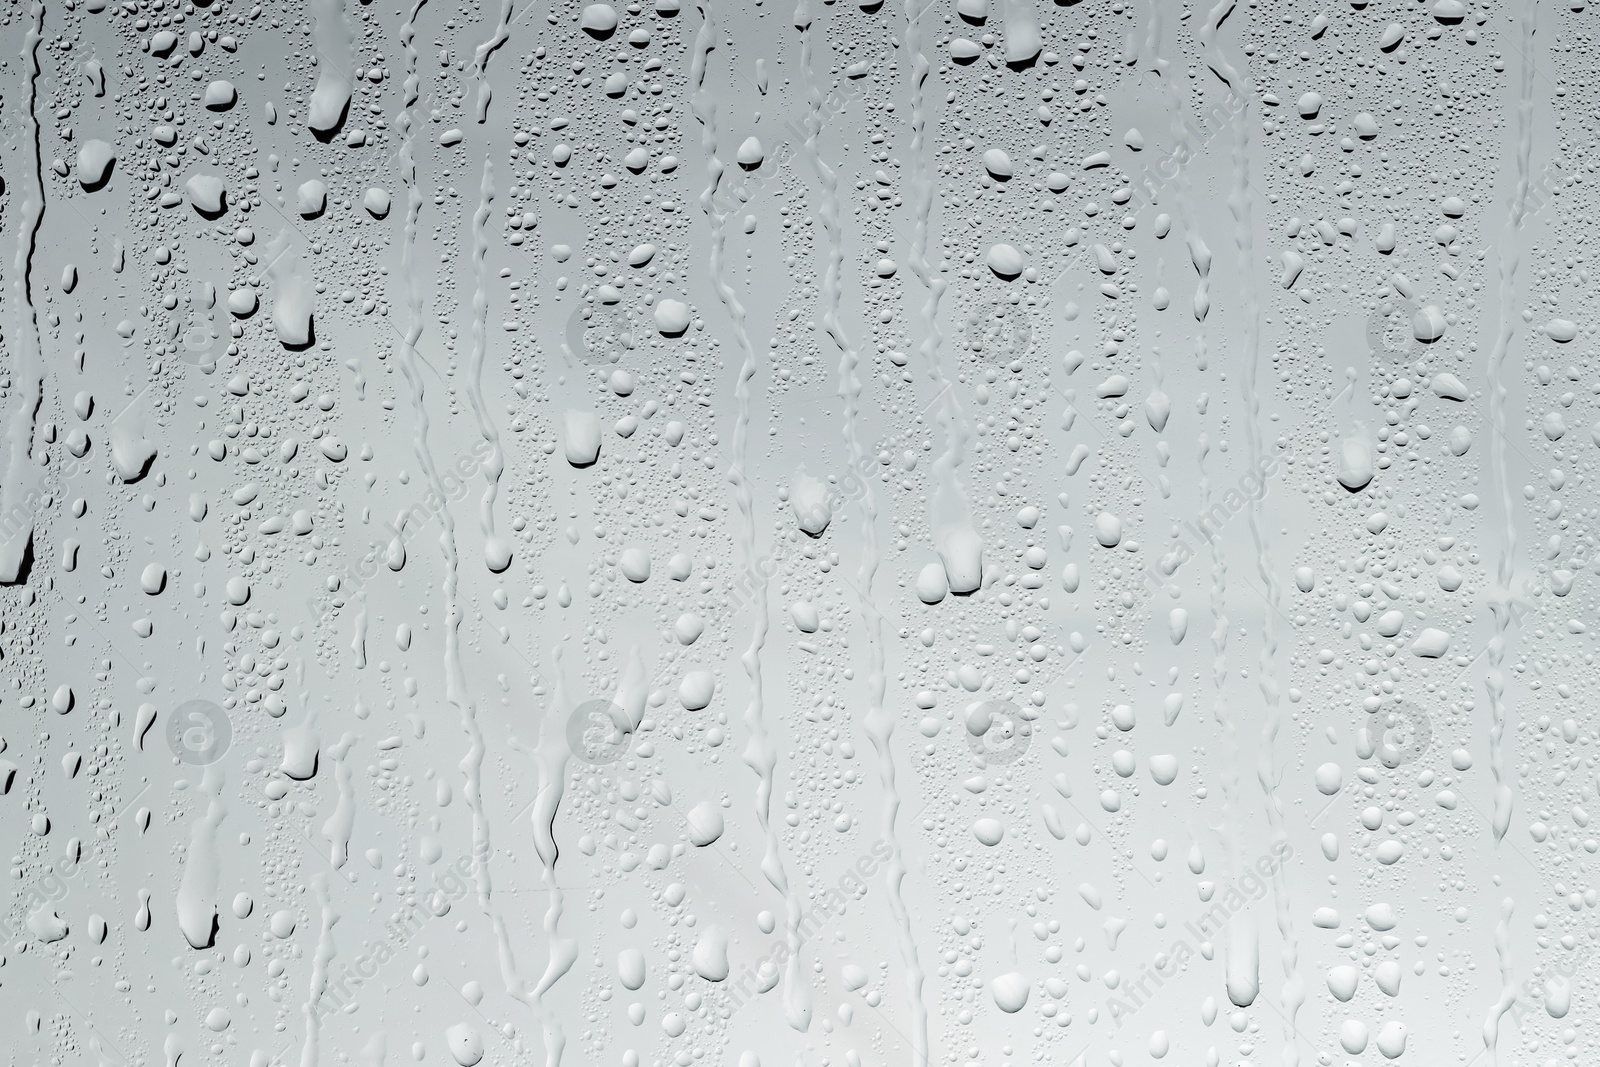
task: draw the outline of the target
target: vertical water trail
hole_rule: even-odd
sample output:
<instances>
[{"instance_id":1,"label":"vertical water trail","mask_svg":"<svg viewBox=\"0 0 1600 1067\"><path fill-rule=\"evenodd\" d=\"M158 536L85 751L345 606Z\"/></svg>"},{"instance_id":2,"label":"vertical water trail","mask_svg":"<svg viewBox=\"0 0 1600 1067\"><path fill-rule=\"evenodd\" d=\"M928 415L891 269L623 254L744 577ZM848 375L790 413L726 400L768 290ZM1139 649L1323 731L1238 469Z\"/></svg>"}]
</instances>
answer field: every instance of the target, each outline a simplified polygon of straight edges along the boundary
<instances>
[{"instance_id":1,"label":"vertical water trail","mask_svg":"<svg viewBox=\"0 0 1600 1067\"><path fill-rule=\"evenodd\" d=\"M1175 145L1173 158L1178 162L1173 177L1176 186L1175 207L1198 279L1193 304L1197 324L1193 332L1196 367L1204 372L1208 365L1206 332L1204 324L1209 307L1210 252L1195 226L1190 183L1186 165L1196 157L1198 149L1187 120L1188 106L1187 101L1176 80L1170 77L1170 62L1162 53L1163 28L1161 3L1151 3L1147 48L1167 103ZM1165 474L1160 474L1157 481L1165 498L1170 496L1170 484ZM1166 453L1158 453L1163 467L1166 462ZM1154 184L1146 180L1146 185L1154 190ZM1152 202L1159 198L1152 195Z\"/></svg>"},{"instance_id":2,"label":"vertical water trail","mask_svg":"<svg viewBox=\"0 0 1600 1067\"><path fill-rule=\"evenodd\" d=\"M1516 993L1510 949L1510 922L1514 909L1514 899L1508 896L1503 899L1493 935L1498 967L1502 984L1501 993L1487 1015L1482 1030L1487 1067L1495 1067L1498 1062L1498 1046L1501 1018L1516 1002Z\"/></svg>"},{"instance_id":3,"label":"vertical water trail","mask_svg":"<svg viewBox=\"0 0 1600 1067\"><path fill-rule=\"evenodd\" d=\"M310 11L313 21L313 35L319 60L334 68L332 72L335 76L349 80L352 66L351 59L352 36L350 26L346 18L344 0L311 0Z\"/></svg>"},{"instance_id":4,"label":"vertical water trail","mask_svg":"<svg viewBox=\"0 0 1600 1067\"><path fill-rule=\"evenodd\" d=\"M761 658L769 629L768 579L757 563L752 495L745 469L748 457L751 404L750 383L755 373L756 358L745 323L745 310L723 273L727 213L714 200L726 168L718 156L715 106L704 88L708 55L714 43L714 21L709 1L698 4L703 23L696 39L689 80L692 112L702 126L702 147L707 157L708 183L698 200L710 224L710 278L732 320L743 361L735 383L737 410L729 475L741 521L739 532L741 557L755 615L751 642L740 659L752 687L744 718L750 736L743 758L757 774L756 813L766 840L761 870L772 886L785 896L788 955L783 995L787 1021L801 1033L809 1028L812 1012L810 981L800 960L802 904L783 867L779 837L769 818L777 753L765 720L765 704Z\"/></svg>"},{"instance_id":5,"label":"vertical water trail","mask_svg":"<svg viewBox=\"0 0 1600 1067\"><path fill-rule=\"evenodd\" d=\"M487 223L495 193L491 158L485 155L479 203L472 219L471 231L475 286L472 302L471 347L467 385L469 400L483 438L491 451L481 465L487 485L480 502L479 520L484 540L485 561L490 571L500 573L508 568L512 560L512 547L509 540L496 534L494 508L499 483L504 471L504 455L498 432L488 412L482 389L482 376L487 347L488 271L486 260L488 245Z\"/></svg>"},{"instance_id":6,"label":"vertical water trail","mask_svg":"<svg viewBox=\"0 0 1600 1067\"><path fill-rule=\"evenodd\" d=\"M809 98L805 151L824 189L818 208L827 258L823 274L821 305L823 327L840 352L839 394L845 403L843 433L847 443L852 477L862 485L862 554L858 574L858 604L867 636L869 707L864 725L874 749L884 796L882 818L883 834L891 849L886 878L891 915L896 923L914 1021L912 1029L913 1067L925 1067L928 1061L928 1014L921 995L924 978L902 889L906 867L895 824L901 804L892 745L895 715L885 707L886 677L882 615L872 597L880 560L877 526L877 502L867 458L860 439L859 418L862 383L859 375L860 355L839 320L844 255L837 174L824 162L818 142L823 127L822 94L815 84L809 31L810 15L803 0L797 7L795 21L801 35L800 65Z\"/></svg>"},{"instance_id":7,"label":"vertical water trail","mask_svg":"<svg viewBox=\"0 0 1600 1067\"><path fill-rule=\"evenodd\" d=\"M1151 358L1152 391L1145 403L1146 415L1157 434L1155 450L1159 467L1165 468L1171 456L1170 445L1163 435L1166 427L1166 421L1170 414L1170 399L1164 391L1164 372L1162 367L1160 345L1151 345ZM1163 499L1170 499L1172 492L1170 478L1163 472L1157 474L1157 485ZM1158 428L1157 417L1161 421Z\"/></svg>"},{"instance_id":8,"label":"vertical water trail","mask_svg":"<svg viewBox=\"0 0 1600 1067\"><path fill-rule=\"evenodd\" d=\"M336 954L332 931L341 916L332 909L329 878L327 872L319 872L313 878L313 891L320 904L320 919L318 937L306 1001L302 1007L306 1028L301 1058L301 1067L318 1067L320 1060L320 1025L322 1016L321 1001L328 989L330 965Z\"/></svg>"},{"instance_id":9,"label":"vertical water trail","mask_svg":"<svg viewBox=\"0 0 1600 1067\"><path fill-rule=\"evenodd\" d=\"M1152 3L1147 46L1165 98L1175 144L1173 180L1176 186L1174 206L1184 230L1186 245L1198 277L1192 303L1193 313L1197 323L1204 324L1210 309L1209 279L1212 254L1195 225L1190 180L1186 166L1195 159L1199 151L1188 116L1188 105L1178 81L1170 76L1170 62L1162 53L1162 4ZM1203 326L1196 326L1194 338L1197 369L1204 371L1208 365L1207 340Z\"/></svg>"},{"instance_id":10,"label":"vertical water trail","mask_svg":"<svg viewBox=\"0 0 1600 1067\"><path fill-rule=\"evenodd\" d=\"M313 21L315 47L319 66L318 78L307 109L306 125L322 140L330 139L346 118L353 93L352 33L346 17L344 0L312 0L309 6Z\"/></svg>"},{"instance_id":11,"label":"vertical water trail","mask_svg":"<svg viewBox=\"0 0 1600 1067\"><path fill-rule=\"evenodd\" d=\"M354 657L354 664L357 669L364 669L366 665L366 643L369 621L365 589L363 588L356 593L356 612L353 624L353 631L350 649Z\"/></svg>"},{"instance_id":12,"label":"vertical water trail","mask_svg":"<svg viewBox=\"0 0 1600 1067\"><path fill-rule=\"evenodd\" d=\"M123 1061L119 1055L114 1055L106 1049L102 1043L98 1034L91 1032L88 1037L86 1044L89 1049L95 1056L99 1067L123 1067Z\"/></svg>"},{"instance_id":13,"label":"vertical water trail","mask_svg":"<svg viewBox=\"0 0 1600 1067\"><path fill-rule=\"evenodd\" d=\"M477 705L468 692L460 655L459 628L462 614L458 602L459 566L454 523L446 492L428 443L429 423L416 345L424 324L423 292L416 259L416 236L423 197L418 184L410 109L418 99L417 53L414 44L416 16L426 0L416 0L400 32L406 58L403 106L394 123L402 135L398 166L407 192L407 211L401 253L401 280L406 289L408 320L400 348L400 364L411 390L416 426L412 449L437 500L442 527L440 543L445 559L444 595L446 614L444 635L447 702L459 712L469 746L459 765L465 777L463 795L471 813L473 872L479 906L487 911L492 889L489 872L489 831L482 804L481 771L485 748L477 719Z\"/></svg>"},{"instance_id":14,"label":"vertical water trail","mask_svg":"<svg viewBox=\"0 0 1600 1067\"><path fill-rule=\"evenodd\" d=\"M1042 36L1034 0L1001 0L1005 57L1008 64L1024 63L1035 58L1042 49Z\"/></svg>"},{"instance_id":15,"label":"vertical water trail","mask_svg":"<svg viewBox=\"0 0 1600 1067\"><path fill-rule=\"evenodd\" d=\"M560 1015L544 1004L544 996L578 961L579 940L560 934L560 921L564 911L564 891L556 876L560 852L554 836L555 820L564 796L566 767L573 754L567 731L567 714L574 710L563 670L561 645L551 648L554 683L550 704L541 719L535 751L537 790L531 816L535 851L540 860L543 883L549 900L541 926L550 946L544 972L531 990L518 974L507 928L500 914L492 915L500 964L508 992L529 1005L541 1017L547 1067L559 1067L566 1044ZM649 695L649 682L642 656L635 647L621 673L612 700L614 707L625 709L632 729L637 729Z\"/></svg>"},{"instance_id":16,"label":"vertical water trail","mask_svg":"<svg viewBox=\"0 0 1600 1067\"><path fill-rule=\"evenodd\" d=\"M1249 171L1249 102L1255 97L1250 73L1233 68L1216 41L1217 29L1233 10L1234 0L1218 0L1199 32L1211 66L1243 106L1232 109L1234 183L1227 200L1234 222L1245 323L1243 392L1246 405L1245 424L1251 473L1259 476L1265 469L1260 429L1260 396L1259 379L1261 311L1257 293ZM1287 841L1282 802L1276 789L1280 775L1275 754L1275 740L1283 725L1282 695L1277 675L1280 585L1261 520L1261 494L1252 494L1247 519L1256 556L1257 572L1266 588L1262 649L1258 661L1257 680L1266 707L1257 760L1257 778L1264 795L1272 848L1277 852ZM1287 878L1282 864L1274 864L1272 881L1283 981L1280 990L1284 1020L1284 1064L1295 1067L1300 1058L1295 1020L1305 1001L1305 982L1298 972L1298 945Z\"/></svg>"},{"instance_id":17,"label":"vertical water trail","mask_svg":"<svg viewBox=\"0 0 1600 1067\"><path fill-rule=\"evenodd\" d=\"M936 546L942 546L949 531L965 531L977 540L966 505L960 471L969 436L953 385L944 368L941 353L942 334L937 321L940 304L949 284L926 259L934 191L925 159L927 108L923 86L931 67L922 49L922 16L931 5L925 0L906 0L907 28L906 48L912 53L910 179L914 220L912 241L906 258L912 271L929 292L920 309L922 336L918 348L937 388L938 420L946 447L933 464L933 488L928 507L928 523Z\"/></svg>"},{"instance_id":18,"label":"vertical water trail","mask_svg":"<svg viewBox=\"0 0 1600 1067\"><path fill-rule=\"evenodd\" d=\"M1495 629L1487 648L1488 666L1485 683L1490 707L1490 767L1494 782L1491 826L1497 848L1507 832L1513 808L1512 778L1506 774L1505 734L1509 713L1503 664L1509 639L1516 545L1515 514L1506 457L1507 432L1505 362L1515 329L1515 283L1520 260L1518 237L1528 206L1534 115L1534 38L1537 26L1537 0L1526 0L1523 15L1519 18L1521 65L1517 116L1516 183L1509 196L1508 210L1500 244L1499 326L1487 365L1492 432L1490 442L1492 476L1499 488L1502 520L1501 544L1496 566L1496 600L1490 604ZM1497 1067L1500 1020L1517 1000L1510 954L1509 920L1515 902L1507 896L1495 932L1495 947L1502 980L1502 989L1482 1027L1489 1067Z\"/></svg>"},{"instance_id":19,"label":"vertical water trail","mask_svg":"<svg viewBox=\"0 0 1600 1067\"><path fill-rule=\"evenodd\" d=\"M28 499L31 459L37 414L42 402L44 371L41 339L31 283L31 267L45 208L39 126L36 113L40 67L38 56L45 10L43 3L34 3L30 8L31 21L24 37L22 56L27 65L26 142L33 156L22 169L20 219L9 297L15 321L11 371L15 381L16 400L6 426L8 455L3 482L0 486L0 515L25 517L26 528L0 541L0 585L18 582L33 537L33 516L38 503Z\"/></svg>"},{"instance_id":20,"label":"vertical water trail","mask_svg":"<svg viewBox=\"0 0 1600 1067\"><path fill-rule=\"evenodd\" d=\"M189 847L183 858L183 868L175 901L179 927L191 948L202 949L212 946L216 924L221 866L217 830L227 813L222 798L224 779L223 767L212 763L203 770L197 796L206 799L206 809L191 825Z\"/></svg>"},{"instance_id":21,"label":"vertical water trail","mask_svg":"<svg viewBox=\"0 0 1600 1067\"><path fill-rule=\"evenodd\" d=\"M302 715L296 724L285 729L281 735L283 753L278 770L292 780L305 781L315 776L320 761L321 739L320 729L321 709L311 703L309 691L302 690L298 694L298 701L302 709ZM303 671L303 661L296 661L297 674ZM297 684L303 685L303 673Z\"/></svg>"},{"instance_id":22,"label":"vertical water trail","mask_svg":"<svg viewBox=\"0 0 1600 1067\"><path fill-rule=\"evenodd\" d=\"M521 979L516 973L506 929L498 915L494 920L503 972L509 992L528 1003L541 1017L546 1054L546 1067L559 1067L565 1045L565 1034L558 1014L544 1005L543 996L575 963L579 949L576 939L559 935L559 925L564 909L564 892L557 879L559 852L554 836L554 824L564 793L566 767L571 753L565 730L566 715L573 706L564 674L561 645L551 648L554 682L551 702L541 720L536 752L537 791L531 815L535 850L541 862L542 879L549 900L541 926L550 946L545 971L531 990L525 990Z\"/></svg>"},{"instance_id":23,"label":"vertical water trail","mask_svg":"<svg viewBox=\"0 0 1600 1067\"><path fill-rule=\"evenodd\" d=\"M1227 572L1226 549L1216 530L1202 525L1211 557L1209 603L1214 625L1210 637L1212 648L1213 717L1222 731L1224 747L1220 773L1222 792L1222 818L1218 830L1230 875L1236 877L1241 868L1238 833L1234 822L1238 816L1239 752L1236 720L1224 693L1228 673L1227 646L1229 620L1226 611L1226 588ZM1211 503L1211 481L1206 463L1210 450L1209 435L1201 433L1197 447L1201 514L1209 514ZM1237 1006L1245 993L1234 996L1239 982L1230 981L1229 996ZM1236 960L1230 950L1225 962L1231 981ZM1255 974L1257 962L1250 960L1246 973ZM1243 928L1245 922L1228 924ZM1246 988L1254 982L1245 982Z\"/></svg>"},{"instance_id":24,"label":"vertical water trail","mask_svg":"<svg viewBox=\"0 0 1600 1067\"><path fill-rule=\"evenodd\" d=\"M1509 709L1505 700L1505 678L1500 666L1506 653L1516 546L1515 510L1506 458L1505 362L1515 329L1515 282L1520 260L1517 236L1527 211L1533 131L1534 75L1533 54L1537 1L1529 0L1521 24L1523 61L1517 124L1516 184L1511 196L1500 249L1499 311L1500 325L1489 359L1487 371L1491 417L1494 430L1490 441L1492 469L1502 497L1502 543L1496 566L1496 581L1502 602L1494 606L1495 633L1489 647L1488 689L1493 719L1491 734L1491 767L1495 780L1492 825L1497 842L1503 838L1509 826L1513 796L1505 774L1505 753L1502 743Z\"/></svg>"},{"instance_id":25,"label":"vertical water trail","mask_svg":"<svg viewBox=\"0 0 1600 1067\"><path fill-rule=\"evenodd\" d=\"M352 777L347 758L356 739L354 734L347 732L328 750L333 763L333 770L337 792L337 798L334 811L322 826L322 833L329 839L332 866L342 868L348 860L350 843L357 805Z\"/></svg>"},{"instance_id":26,"label":"vertical water trail","mask_svg":"<svg viewBox=\"0 0 1600 1067\"><path fill-rule=\"evenodd\" d=\"M501 0L496 25L491 36L474 48L473 70L478 86L475 102L475 117L478 124L485 124L492 97L492 89L488 81L487 72L490 57L508 41L513 0Z\"/></svg>"}]
</instances>

